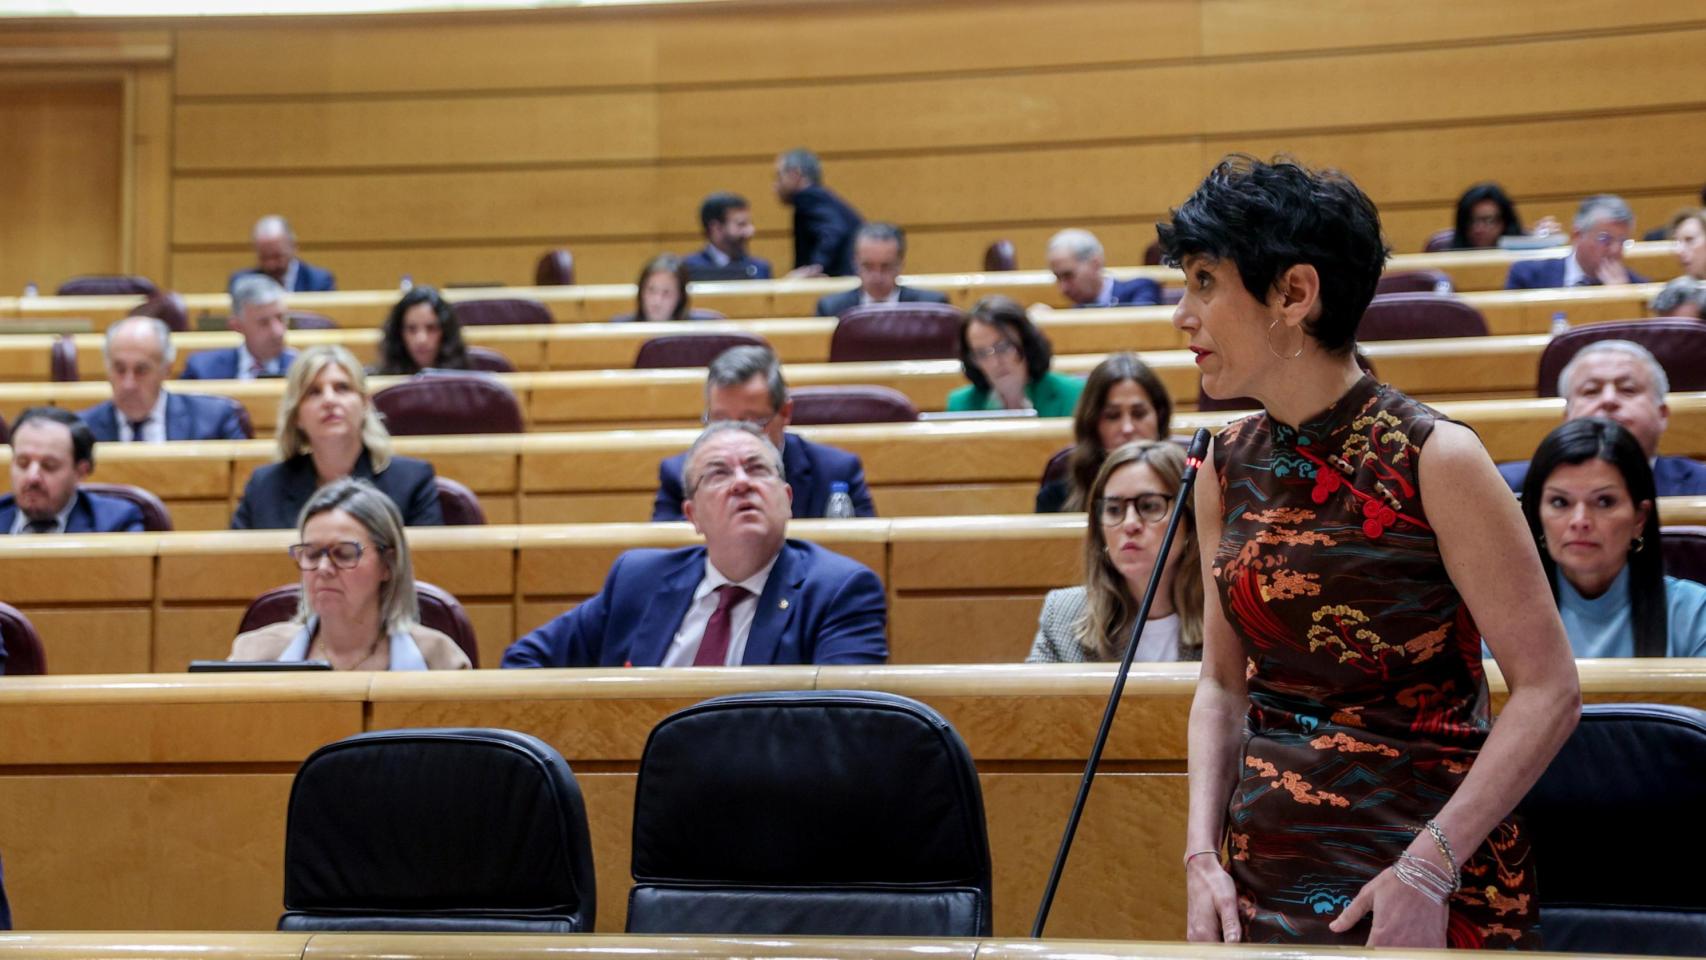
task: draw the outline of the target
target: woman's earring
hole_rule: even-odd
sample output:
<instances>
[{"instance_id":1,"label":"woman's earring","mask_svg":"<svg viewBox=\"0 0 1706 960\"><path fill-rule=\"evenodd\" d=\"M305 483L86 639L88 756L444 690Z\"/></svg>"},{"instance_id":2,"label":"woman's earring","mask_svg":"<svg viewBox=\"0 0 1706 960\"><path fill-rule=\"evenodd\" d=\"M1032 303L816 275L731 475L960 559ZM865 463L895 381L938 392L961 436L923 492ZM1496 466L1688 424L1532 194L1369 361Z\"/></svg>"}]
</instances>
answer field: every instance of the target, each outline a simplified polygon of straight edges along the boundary
<instances>
[{"instance_id":1,"label":"woman's earring","mask_svg":"<svg viewBox=\"0 0 1706 960\"><path fill-rule=\"evenodd\" d=\"M1545 534L1543 532L1537 536L1537 544L1541 552L1544 553L1547 548Z\"/></svg>"},{"instance_id":2,"label":"woman's earring","mask_svg":"<svg viewBox=\"0 0 1706 960\"><path fill-rule=\"evenodd\" d=\"M1280 320L1276 318L1271 324L1264 341L1273 356L1281 360L1289 360L1298 358L1303 354L1305 344L1302 338L1308 336L1300 330L1300 342L1296 352L1289 355L1283 355L1273 348L1271 335Z\"/></svg>"},{"instance_id":3,"label":"woman's earring","mask_svg":"<svg viewBox=\"0 0 1706 960\"><path fill-rule=\"evenodd\" d=\"M1644 547L1644 536L1637 536L1632 540L1631 553L1640 553Z\"/></svg>"}]
</instances>

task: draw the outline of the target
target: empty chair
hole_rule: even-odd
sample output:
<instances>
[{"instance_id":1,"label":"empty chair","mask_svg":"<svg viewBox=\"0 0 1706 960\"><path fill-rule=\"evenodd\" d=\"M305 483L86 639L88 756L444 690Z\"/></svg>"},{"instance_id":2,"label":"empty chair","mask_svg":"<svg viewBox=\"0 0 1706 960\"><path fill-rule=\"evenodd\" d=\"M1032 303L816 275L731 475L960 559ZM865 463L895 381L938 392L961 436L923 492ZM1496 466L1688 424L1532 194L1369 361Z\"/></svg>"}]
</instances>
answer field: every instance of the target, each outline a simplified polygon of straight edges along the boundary
<instances>
[{"instance_id":1,"label":"empty chair","mask_svg":"<svg viewBox=\"0 0 1706 960\"><path fill-rule=\"evenodd\" d=\"M1071 455L1076 445L1070 445L1053 454L1045 466L1039 482L1039 487L1044 487L1066 478ZM1199 399L1199 409L1205 409L1200 406Z\"/></svg>"},{"instance_id":2,"label":"empty chair","mask_svg":"<svg viewBox=\"0 0 1706 960\"><path fill-rule=\"evenodd\" d=\"M1159 242L1152 242L1145 248L1143 259L1143 264L1151 266L1161 265L1163 261L1163 252Z\"/></svg>"},{"instance_id":3,"label":"empty chair","mask_svg":"<svg viewBox=\"0 0 1706 960\"><path fill-rule=\"evenodd\" d=\"M1681 706L1607 703L1584 706L1580 724L1517 810L1532 838L1535 861L1522 867L1537 870L1545 948L1552 951L1706 956L1706 889L1680 865L1698 863L1706 853L1706 837L1691 827L1706 802L1706 712Z\"/></svg>"},{"instance_id":4,"label":"empty chair","mask_svg":"<svg viewBox=\"0 0 1706 960\"><path fill-rule=\"evenodd\" d=\"M298 310L289 310L287 314L287 322L289 329L306 330L335 329L339 326L334 319L327 315L315 312Z\"/></svg>"},{"instance_id":5,"label":"empty chair","mask_svg":"<svg viewBox=\"0 0 1706 960\"><path fill-rule=\"evenodd\" d=\"M358 734L321 747L303 762L292 785L286 823L283 930L588 933L595 929L595 875L583 797L571 770L558 751L532 735L499 729L396 729Z\"/></svg>"},{"instance_id":6,"label":"empty chair","mask_svg":"<svg viewBox=\"0 0 1706 960\"><path fill-rule=\"evenodd\" d=\"M553 324L554 319L548 308L538 300L511 298L496 298L459 301L454 304L457 320L464 326L540 324Z\"/></svg>"},{"instance_id":7,"label":"empty chair","mask_svg":"<svg viewBox=\"0 0 1706 960\"><path fill-rule=\"evenodd\" d=\"M1402 271L1384 273L1377 282L1376 295L1407 293L1427 293L1450 294L1454 288L1450 277L1440 270L1424 270Z\"/></svg>"},{"instance_id":8,"label":"empty chair","mask_svg":"<svg viewBox=\"0 0 1706 960\"><path fill-rule=\"evenodd\" d=\"M1667 526L1661 528L1661 541L1663 553L1664 572L1668 575L1706 583L1706 526Z\"/></svg>"},{"instance_id":9,"label":"empty chair","mask_svg":"<svg viewBox=\"0 0 1706 960\"><path fill-rule=\"evenodd\" d=\"M696 333L667 335L646 340L638 350L634 364L635 369L704 367L726 350L738 346L768 346L767 341L757 335L736 331L718 333Z\"/></svg>"},{"instance_id":10,"label":"empty chair","mask_svg":"<svg viewBox=\"0 0 1706 960\"><path fill-rule=\"evenodd\" d=\"M84 482L78 484L81 490L97 494L120 498L137 506L141 512L144 530L148 532L168 532L174 530L169 511L161 499L150 491L138 486L119 483Z\"/></svg>"},{"instance_id":11,"label":"empty chair","mask_svg":"<svg viewBox=\"0 0 1706 960\"><path fill-rule=\"evenodd\" d=\"M9 443L10 429L4 417L0 415L0 444Z\"/></svg>"},{"instance_id":12,"label":"empty chair","mask_svg":"<svg viewBox=\"0 0 1706 960\"><path fill-rule=\"evenodd\" d=\"M445 525L484 525L487 521L482 507L474 492L459 482L440 475L434 475L438 498Z\"/></svg>"},{"instance_id":13,"label":"empty chair","mask_svg":"<svg viewBox=\"0 0 1706 960\"><path fill-rule=\"evenodd\" d=\"M50 376L53 382L77 382L81 379L78 363L78 353L74 339L69 335L59 335L53 342L50 355Z\"/></svg>"},{"instance_id":14,"label":"empty chair","mask_svg":"<svg viewBox=\"0 0 1706 960\"><path fill-rule=\"evenodd\" d=\"M946 304L922 303L893 303L858 306L841 315L832 335L829 354L830 362L889 361L924 359L953 359L959 357L959 329L964 320L963 312Z\"/></svg>"},{"instance_id":15,"label":"empty chair","mask_svg":"<svg viewBox=\"0 0 1706 960\"><path fill-rule=\"evenodd\" d=\"M67 280L58 287L57 296L118 296L131 295L152 296L157 293L157 286L146 278L138 276L110 275L84 275Z\"/></svg>"},{"instance_id":16,"label":"empty chair","mask_svg":"<svg viewBox=\"0 0 1706 960\"><path fill-rule=\"evenodd\" d=\"M469 369L486 372L501 373L513 373L516 368L507 356L494 348L472 345L467 345L465 348Z\"/></svg>"},{"instance_id":17,"label":"empty chair","mask_svg":"<svg viewBox=\"0 0 1706 960\"><path fill-rule=\"evenodd\" d=\"M421 624L448 635L467 656L473 669L479 667L477 641L473 626L461 604L452 594L432 584L417 580L415 584ZM244 614L238 630L239 634L289 620L296 615L301 598L301 583L292 583L271 589L254 599Z\"/></svg>"},{"instance_id":18,"label":"empty chair","mask_svg":"<svg viewBox=\"0 0 1706 960\"><path fill-rule=\"evenodd\" d=\"M911 422L918 420L919 411L906 395L892 388L872 385L849 385L845 386L812 386L791 388L788 394L794 406L789 422L796 425L818 425L852 423Z\"/></svg>"},{"instance_id":19,"label":"empty chair","mask_svg":"<svg viewBox=\"0 0 1706 960\"><path fill-rule=\"evenodd\" d=\"M387 387L374 394L372 400L392 435L500 434L524 432L525 424L519 402L509 388L491 376L479 374L428 373Z\"/></svg>"},{"instance_id":20,"label":"empty chair","mask_svg":"<svg viewBox=\"0 0 1706 960\"><path fill-rule=\"evenodd\" d=\"M1537 391L1539 397L1558 396L1558 380L1565 366L1584 346L1599 340L1614 339L1633 341L1648 349L1664 369L1673 391L1706 391L1706 322L1679 318L1653 319L1603 322L1574 327L1551 338L1540 358Z\"/></svg>"},{"instance_id":21,"label":"empty chair","mask_svg":"<svg viewBox=\"0 0 1706 960\"><path fill-rule=\"evenodd\" d=\"M1358 341L1423 339L1457 337L1487 336L1488 330L1484 317L1473 306L1451 296L1431 293L1402 293L1376 296L1363 315L1356 334Z\"/></svg>"},{"instance_id":22,"label":"empty chair","mask_svg":"<svg viewBox=\"0 0 1706 960\"><path fill-rule=\"evenodd\" d=\"M1455 228L1445 228L1430 235L1423 247L1422 252L1429 253L1448 251L1452 249L1455 238Z\"/></svg>"},{"instance_id":23,"label":"empty chair","mask_svg":"<svg viewBox=\"0 0 1706 960\"><path fill-rule=\"evenodd\" d=\"M983 271L990 272L1012 271L1018 269L1015 245L1009 239L997 239L986 248L983 259Z\"/></svg>"},{"instance_id":24,"label":"empty chair","mask_svg":"<svg viewBox=\"0 0 1706 960\"><path fill-rule=\"evenodd\" d=\"M574 258L569 250L560 248L547 251L537 262L535 273L535 286L574 285L575 279Z\"/></svg>"},{"instance_id":25,"label":"empty chair","mask_svg":"<svg viewBox=\"0 0 1706 960\"><path fill-rule=\"evenodd\" d=\"M162 320L174 332L186 332L189 328L189 319L187 303L181 295L173 291L162 291L152 296L141 305L131 311L131 315L152 317Z\"/></svg>"},{"instance_id":26,"label":"empty chair","mask_svg":"<svg viewBox=\"0 0 1706 960\"><path fill-rule=\"evenodd\" d=\"M6 603L0 601L0 648L4 649L5 658L0 663L0 673L13 676L46 674L45 652L39 636L33 625L23 613Z\"/></svg>"},{"instance_id":27,"label":"empty chair","mask_svg":"<svg viewBox=\"0 0 1706 960\"><path fill-rule=\"evenodd\" d=\"M642 755L636 786L627 930L632 933L942 937L991 935L991 868L980 787L969 752L956 731L932 707L892 694L856 691L781 691L717 697L673 714L654 727Z\"/></svg>"}]
</instances>

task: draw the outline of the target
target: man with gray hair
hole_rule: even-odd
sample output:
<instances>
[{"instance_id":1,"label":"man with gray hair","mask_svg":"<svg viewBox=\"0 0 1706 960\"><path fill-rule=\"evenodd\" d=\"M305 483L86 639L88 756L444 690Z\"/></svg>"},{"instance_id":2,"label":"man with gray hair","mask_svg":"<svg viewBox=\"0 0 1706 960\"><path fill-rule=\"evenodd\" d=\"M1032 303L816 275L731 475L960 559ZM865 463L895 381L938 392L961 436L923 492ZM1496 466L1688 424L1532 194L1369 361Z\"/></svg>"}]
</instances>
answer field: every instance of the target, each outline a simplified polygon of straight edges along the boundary
<instances>
[{"instance_id":1,"label":"man with gray hair","mask_svg":"<svg viewBox=\"0 0 1706 960\"><path fill-rule=\"evenodd\" d=\"M865 664L886 662L886 600L880 579L864 565L808 542L786 538L790 493L782 456L761 428L749 423L718 421L709 425L686 453L686 515L705 545L672 550L634 549L616 559L599 593L509 646L502 667L664 667L794 664Z\"/></svg>"},{"instance_id":2,"label":"man with gray hair","mask_svg":"<svg viewBox=\"0 0 1706 960\"><path fill-rule=\"evenodd\" d=\"M259 219L253 228L251 237L257 259L257 266L232 272L227 289L233 291L239 279L245 276L258 274L269 277L291 292L315 292L336 290L335 278L330 271L310 265L297 257L296 237L288 222L280 215L267 215Z\"/></svg>"},{"instance_id":3,"label":"man with gray hair","mask_svg":"<svg viewBox=\"0 0 1706 960\"><path fill-rule=\"evenodd\" d=\"M795 518L820 518L826 515L833 484L846 483L857 517L876 516L863 474L862 463L857 455L786 432L794 409L776 357L767 346L739 346L723 351L708 367L705 410L702 419L705 423L727 421L748 423L763 432L770 443L779 449L792 490L791 515ZM652 521L677 521L685 519L683 475L687 454L664 459L659 466L659 485Z\"/></svg>"},{"instance_id":4,"label":"man with gray hair","mask_svg":"<svg viewBox=\"0 0 1706 960\"><path fill-rule=\"evenodd\" d=\"M1159 304L1162 290L1155 281L1142 277L1120 282L1105 274L1104 250L1098 239L1087 230L1071 228L1060 231L1050 239L1047 249L1047 259L1060 293L1076 307L1098 307Z\"/></svg>"},{"instance_id":5,"label":"man with gray hair","mask_svg":"<svg viewBox=\"0 0 1706 960\"><path fill-rule=\"evenodd\" d=\"M855 307L875 303L925 302L947 304L947 295L938 291L908 287L897 283L904 266L907 239L899 226L883 222L873 222L861 226L854 237L854 265L861 284L856 288L820 298L816 306L817 316L837 316Z\"/></svg>"},{"instance_id":6,"label":"man with gray hair","mask_svg":"<svg viewBox=\"0 0 1706 960\"><path fill-rule=\"evenodd\" d=\"M1706 465L1687 458L1658 455L1659 442L1668 422L1669 409L1665 399L1670 385L1665 370L1645 347L1627 340L1604 340L1588 344L1576 353L1560 374L1558 392L1565 400L1564 420L1595 416L1612 420L1626 428L1640 444L1652 466L1658 496L1706 495ZM1525 461L1500 465L1499 470L1514 491L1521 492L1529 464Z\"/></svg>"},{"instance_id":7,"label":"man with gray hair","mask_svg":"<svg viewBox=\"0 0 1706 960\"><path fill-rule=\"evenodd\" d=\"M242 335L243 343L237 347L201 352L190 357L185 366L183 379L238 379L245 380L284 376L298 353L285 347L287 320L284 288L270 277L251 273L238 279L231 290L232 309L227 321L228 327Z\"/></svg>"},{"instance_id":8,"label":"man with gray hair","mask_svg":"<svg viewBox=\"0 0 1706 960\"><path fill-rule=\"evenodd\" d=\"M1608 285L1647 282L1645 278L1628 269L1623 261L1623 250L1635 227L1634 213L1623 199L1614 195L1604 194L1589 197L1582 202L1573 221L1571 253L1562 259L1524 260L1513 263L1507 274L1505 289L1544 289L1590 285Z\"/></svg>"},{"instance_id":9,"label":"man with gray hair","mask_svg":"<svg viewBox=\"0 0 1706 960\"><path fill-rule=\"evenodd\" d=\"M98 442L160 442L184 440L248 439L251 434L239 402L225 397L173 393L163 389L176 353L167 324L156 318L133 315L108 327L102 353L113 398L79 413Z\"/></svg>"},{"instance_id":10,"label":"man with gray hair","mask_svg":"<svg viewBox=\"0 0 1706 960\"><path fill-rule=\"evenodd\" d=\"M796 264L788 277L853 275L853 237L863 221L858 212L822 184L822 171L820 159L810 150L799 148L782 153L776 160L774 190L781 203L794 207L793 227Z\"/></svg>"}]
</instances>

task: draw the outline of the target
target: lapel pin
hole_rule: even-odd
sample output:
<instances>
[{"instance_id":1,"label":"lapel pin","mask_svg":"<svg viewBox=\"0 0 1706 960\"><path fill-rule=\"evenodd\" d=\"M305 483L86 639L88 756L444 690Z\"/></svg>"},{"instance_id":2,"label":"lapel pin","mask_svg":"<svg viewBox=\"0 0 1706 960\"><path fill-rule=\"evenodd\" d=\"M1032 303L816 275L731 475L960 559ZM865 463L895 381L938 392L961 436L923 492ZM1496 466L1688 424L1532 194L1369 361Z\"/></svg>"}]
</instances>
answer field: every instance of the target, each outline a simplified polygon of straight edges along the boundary
<instances>
[{"instance_id":1,"label":"lapel pin","mask_svg":"<svg viewBox=\"0 0 1706 960\"><path fill-rule=\"evenodd\" d=\"M788 609L789 605L789 601L785 598L779 601L779 609L784 610Z\"/></svg>"}]
</instances>

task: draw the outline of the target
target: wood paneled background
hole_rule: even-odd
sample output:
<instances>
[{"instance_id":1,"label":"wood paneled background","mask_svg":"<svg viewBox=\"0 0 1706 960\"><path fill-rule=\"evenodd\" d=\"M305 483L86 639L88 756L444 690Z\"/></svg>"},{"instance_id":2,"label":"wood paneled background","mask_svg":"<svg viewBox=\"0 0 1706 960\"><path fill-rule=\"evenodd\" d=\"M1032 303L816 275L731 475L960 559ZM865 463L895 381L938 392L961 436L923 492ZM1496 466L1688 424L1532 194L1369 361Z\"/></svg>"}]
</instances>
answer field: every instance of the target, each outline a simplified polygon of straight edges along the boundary
<instances>
[{"instance_id":1,"label":"wood paneled background","mask_svg":"<svg viewBox=\"0 0 1706 960\"><path fill-rule=\"evenodd\" d=\"M133 31L168 44L164 66L136 67L126 130L143 148L125 185L132 244L110 243L62 272L129 267L186 291L221 290L228 271L249 261L246 232L257 215L280 211L296 224L305 257L335 270L344 289L391 287L405 272L418 280L528 282L537 254L559 244L575 250L583 282L628 281L650 253L698 246L697 201L712 189L736 189L753 200L762 256L789 259L789 214L770 194L771 160L780 149L806 144L824 156L827 182L872 218L894 219L911 230L913 271L973 270L990 239L1013 238L1023 266L1041 266L1043 241L1058 226L1087 225L1102 235L1114 263L1137 263L1158 219L1228 150L1289 154L1350 170L1381 206L1394 247L1410 251L1449 220L1454 198L1474 180L1499 179L1518 199L1524 217L1567 216L1585 192L1622 192L1648 227L1699 195L1706 155L1706 10L1688 0L1363 2L1359 0L1024 0L728 4L507 14L137 23ZM64 68L27 55L45 36L62 46L75 30L44 33L24 25L0 39L0 66L38 74ZM16 286L9 264L0 264L0 289ZM94 261L122 249L123 264Z\"/></svg>"}]
</instances>

